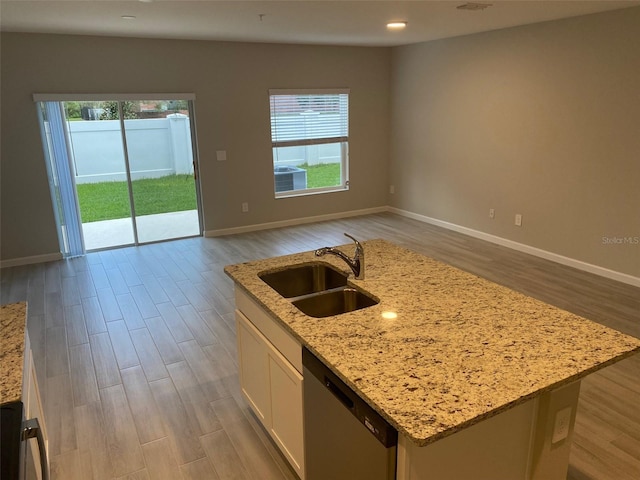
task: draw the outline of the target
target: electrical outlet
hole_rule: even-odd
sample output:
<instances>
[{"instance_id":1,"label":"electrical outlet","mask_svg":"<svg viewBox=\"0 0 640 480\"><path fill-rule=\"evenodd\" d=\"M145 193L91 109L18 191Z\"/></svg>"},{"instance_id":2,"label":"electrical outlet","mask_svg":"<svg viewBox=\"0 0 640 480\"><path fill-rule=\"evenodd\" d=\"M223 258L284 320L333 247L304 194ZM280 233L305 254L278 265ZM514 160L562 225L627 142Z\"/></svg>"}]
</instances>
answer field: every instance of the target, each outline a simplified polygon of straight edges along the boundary
<instances>
[{"instance_id":1,"label":"electrical outlet","mask_svg":"<svg viewBox=\"0 0 640 480\"><path fill-rule=\"evenodd\" d=\"M395 192L395 187L394 185L390 185L389 192L390 194L394 194Z\"/></svg>"},{"instance_id":2,"label":"electrical outlet","mask_svg":"<svg viewBox=\"0 0 640 480\"><path fill-rule=\"evenodd\" d=\"M552 439L551 443L554 444L560 442L568 437L569 433L572 411L572 407L567 407L563 409L558 411L557 411L555 416L554 427L552 435Z\"/></svg>"},{"instance_id":3,"label":"electrical outlet","mask_svg":"<svg viewBox=\"0 0 640 480\"><path fill-rule=\"evenodd\" d=\"M522 215L520 214L516 214L515 217L515 225L518 226L522 226Z\"/></svg>"},{"instance_id":4,"label":"electrical outlet","mask_svg":"<svg viewBox=\"0 0 640 480\"><path fill-rule=\"evenodd\" d=\"M249 211L249 206L248 202L243 202L241 206L242 212L245 213Z\"/></svg>"},{"instance_id":5,"label":"electrical outlet","mask_svg":"<svg viewBox=\"0 0 640 480\"><path fill-rule=\"evenodd\" d=\"M492 207L490 210L489 208L489 218L494 219L495 217L495 211Z\"/></svg>"}]
</instances>

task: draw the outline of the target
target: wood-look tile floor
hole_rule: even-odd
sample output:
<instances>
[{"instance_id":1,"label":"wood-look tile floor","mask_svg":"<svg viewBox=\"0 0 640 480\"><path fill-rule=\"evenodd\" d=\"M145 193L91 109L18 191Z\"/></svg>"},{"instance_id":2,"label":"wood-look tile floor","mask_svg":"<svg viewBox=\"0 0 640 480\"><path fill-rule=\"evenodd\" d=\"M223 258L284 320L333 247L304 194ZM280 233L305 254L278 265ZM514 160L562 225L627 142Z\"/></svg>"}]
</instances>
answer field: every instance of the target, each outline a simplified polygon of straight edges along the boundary
<instances>
[{"instance_id":1,"label":"wood-look tile floor","mask_svg":"<svg viewBox=\"0 0 640 480\"><path fill-rule=\"evenodd\" d=\"M29 331L34 350L50 442L52 480L99 479L296 479L239 394L233 309L233 284L222 272L225 264L309 250L322 246L348 243L341 233L348 232L360 239L384 238L640 338L640 289L606 279L393 214L381 214L218 238L198 238L92 253L77 259L2 269L1 303L29 300ZM568 475L569 480L637 480L640 476L640 359L638 355L593 374L583 381Z\"/></svg>"}]
</instances>

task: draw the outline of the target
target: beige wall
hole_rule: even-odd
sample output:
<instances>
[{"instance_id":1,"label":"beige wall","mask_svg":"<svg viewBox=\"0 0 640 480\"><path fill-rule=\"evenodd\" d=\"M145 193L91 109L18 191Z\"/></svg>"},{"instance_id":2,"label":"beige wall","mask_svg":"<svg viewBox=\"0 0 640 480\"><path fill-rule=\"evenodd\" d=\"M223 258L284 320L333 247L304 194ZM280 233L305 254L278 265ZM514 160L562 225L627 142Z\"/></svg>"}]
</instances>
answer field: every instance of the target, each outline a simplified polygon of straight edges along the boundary
<instances>
[{"instance_id":1,"label":"beige wall","mask_svg":"<svg viewBox=\"0 0 640 480\"><path fill-rule=\"evenodd\" d=\"M1 260L55 253L58 247L36 116L31 96L35 92L195 92L206 230L215 230L388 205L630 275L640 276L640 244L603 244L605 238L640 238L640 69L638 65L640 37L640 7L391 49L254 44L21 34L2 34L2 112ZM351 191L342 193L281 200L273 199L266 89L274 87L351 87ZM228 150L228 162L215 162L215 150ZM514 214L523 214L523 227L513 226ZM242 215L239 204L250 203L250 212ZM396 194L387 196L388 184L395 184ZM488 219L488 208L495 208L496 219Z\"/></svg>"},{"instance_id":2,"label":"beige wall","mask_svg":"<svg viewBox=\"0 0 640 480\"><path fill-rule=\"evenodd\" d=\"M332 47L112 38L6 33L1 38L2 155L1 216L1 259L5 260L49 254L59 251L46 175L36 111L31 97L32 93L141 93L192 92L196 94L196 116L201 168L205 230L214 230L385 206L387 201L386 193L389 146L389 49ZM350 190L347 192L274 200L268 102L268 88L325 88L350 87ZM227 162L216 162L215 150L227 150ZM250 204L250 213L241 213L241 202Z\"/></svg>"},{"instance_id":3,"label":"beige wall","mask_svg":"<svg viewBox=\"0 0 640 480\"><path fill-rule=\"evenodd\" d=\"M640 276L640 244L606 245L602 237L640 237L640 7L605 13L396 48L392 51L391 136L390 180L397 192L388 198L394 207L500 237L630 275ZM514 214L523 214L522 228L514 226ZM495 208L496 219L489 219L489 208Z\"/></svg>"}]
</instances>

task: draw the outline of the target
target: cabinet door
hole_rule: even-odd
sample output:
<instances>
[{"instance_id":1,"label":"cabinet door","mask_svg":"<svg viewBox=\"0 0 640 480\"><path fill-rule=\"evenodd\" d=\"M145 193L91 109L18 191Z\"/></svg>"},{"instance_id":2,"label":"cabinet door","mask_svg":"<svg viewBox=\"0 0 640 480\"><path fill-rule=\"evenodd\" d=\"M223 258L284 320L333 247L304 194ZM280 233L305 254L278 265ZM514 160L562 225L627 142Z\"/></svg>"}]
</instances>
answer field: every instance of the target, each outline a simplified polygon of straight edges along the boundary
<instances>
[{"instance_id":1,"label":"cabinet door","mask_svg":"<svg viewBox=\"0 0 640 480\"><path fill-rule=\"evenodd\" d=\"M289 460L300 477L304 478L304 464L302 395L303 377L275 350L271 349L269 353L269 371L271 383L271 409L272 415L271 432L273 437Z\"/></svg>"},{"instance_id":2,"label":"cabinet door","mask_svg":"<svg viewBox=\"0 0 640 480\"><path fill-rule=\"evenodd\" d=\"M242 392L252 408L264 425L271 425L271 420L268 351L265 341L260 333L240 311L236 310L236 315L238 350L240 381Z\"/></svg>"}]
</instances>

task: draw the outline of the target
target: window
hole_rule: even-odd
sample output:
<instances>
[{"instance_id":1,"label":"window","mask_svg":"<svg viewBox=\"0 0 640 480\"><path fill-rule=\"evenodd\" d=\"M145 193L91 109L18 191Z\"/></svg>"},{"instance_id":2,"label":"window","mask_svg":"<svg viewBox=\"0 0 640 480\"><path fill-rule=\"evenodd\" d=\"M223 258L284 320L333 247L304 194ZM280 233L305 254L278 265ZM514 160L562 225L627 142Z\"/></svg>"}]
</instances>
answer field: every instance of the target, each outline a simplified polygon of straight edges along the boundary
<instances>
[{"instance_id":1,"label":"window","mask_svg":"<svg viewBox=\"0 0 640 480\"><path fill-rule=\"evenodd\" d=\"M275 198L348 190L348 110L349 90L270 90L270 109Z\"/></svg>"}]
</instances>

